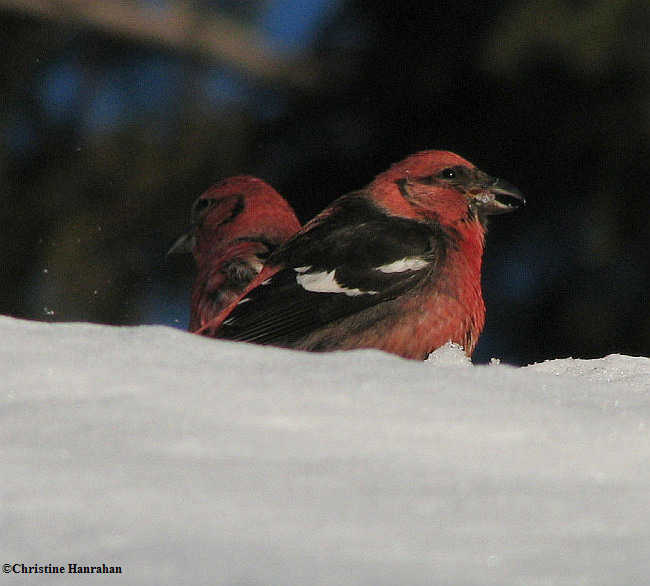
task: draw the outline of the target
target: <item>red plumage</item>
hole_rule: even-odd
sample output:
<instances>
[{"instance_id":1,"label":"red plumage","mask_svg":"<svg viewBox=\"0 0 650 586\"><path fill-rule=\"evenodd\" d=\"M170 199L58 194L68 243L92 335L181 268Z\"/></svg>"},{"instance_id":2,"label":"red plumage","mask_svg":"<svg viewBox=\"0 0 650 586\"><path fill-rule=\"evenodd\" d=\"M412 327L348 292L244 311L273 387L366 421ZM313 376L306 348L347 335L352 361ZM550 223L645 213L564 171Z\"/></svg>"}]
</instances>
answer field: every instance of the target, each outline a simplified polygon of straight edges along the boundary
<instances>
[{"instance_id":1,"label":"red plumage","mask_svg":"<svg viewBox=\"0 0 650 586\"><path fill-rule=\"evenodd\" d=\"M212 186L195 201L192 208L190 231L177 240L169 253L192 252L196 263L197 272L192 291L189 331L193 331L203 326L236 300L260 271L268 255L276 248L299 230L300 224L289 204L270 185L255 177L242 175L226 179Z\"/></svg>"},{"instance_id":2,"label":"red plumage","mask_svg":"<svg viewBox=\"0 0 650 586\"><path fill-rule=\"evenodd\" d=\"M362 190L339 198L272 254L262 270L235 302L199 332L217 337L315 351L375 348L413 359L424 359L435 349L449 341L462 345L469 356L473 351L486 319L481 289L481 266L487 215L511 211L523 203L523 196L513 187L486 174L458 155L444 151L423 151L397 163Z\"/></svg>"}]
</instances>

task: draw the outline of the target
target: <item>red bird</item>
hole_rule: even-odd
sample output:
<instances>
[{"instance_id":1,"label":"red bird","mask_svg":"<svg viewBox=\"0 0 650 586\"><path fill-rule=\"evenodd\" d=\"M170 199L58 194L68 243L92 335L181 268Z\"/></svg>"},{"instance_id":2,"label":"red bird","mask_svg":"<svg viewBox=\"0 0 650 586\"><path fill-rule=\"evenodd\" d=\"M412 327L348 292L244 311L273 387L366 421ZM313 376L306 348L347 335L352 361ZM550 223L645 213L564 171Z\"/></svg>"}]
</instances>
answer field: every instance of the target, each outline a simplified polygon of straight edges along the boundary
<instances>
[{"instance_id":1,"label":"red bird","mask_svg":"<svg viewBox=\"0 0 650 586\"><path fill-rule=\"evenodd\" d=\"M261 270L264 262L271 252L300 229L300 224L289 204L270 185L254 177L242 175L226 179L212 186L194 202L191 212L191 227L188 233L180 237L170 250L168 254L191 252L196 262L198 272L193 285L189 330L193 331L201 327L216 316L230 304L235 301Z\"/></svg>"},{"instance_id":2,"label":"red bird","mask_svg":"<svg viewBox=\"0 0 650 586\"><path fill-rule=\"evenodd\" d=\"M485 309L481 289L481 267L487 216L511 211L525 202L518 189L490 176L456 154L443 151L425 151L413 155L377 176L365 189L340 197L271 255L264 268L239 299L200 332L216 337L314 351L375 348L413 359L425 359L432 351L449 341L460 344L471 356L484 325Z\"/></svg>"}]
</instances>

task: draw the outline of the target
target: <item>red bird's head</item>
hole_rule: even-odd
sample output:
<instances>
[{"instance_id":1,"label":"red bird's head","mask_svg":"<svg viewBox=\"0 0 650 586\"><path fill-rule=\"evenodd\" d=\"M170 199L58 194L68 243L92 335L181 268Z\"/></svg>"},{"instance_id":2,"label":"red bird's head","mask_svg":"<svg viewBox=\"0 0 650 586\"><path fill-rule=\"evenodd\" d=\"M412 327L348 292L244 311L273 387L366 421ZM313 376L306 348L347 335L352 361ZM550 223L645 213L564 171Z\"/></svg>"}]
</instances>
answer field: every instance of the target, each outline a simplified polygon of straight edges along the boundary
<instances>
[{"instance_id":1,"label":"red bird's head","mask_svg":"<svg viewBox=\"0 0 650 586\"><path fill-rule=\"evenodd\" d=\"M252 176L241 175L226 179L212 186L195 200L191 210L190 219L191 226L189 231L178 239L167 254L192 252L199 267L205 258L215 258L227 248L241 241L253 242L258 241L273 248L283 242L299 229L300 225L292 209L280 194L265 182Z\"/></svg>"},{"instance_id":2,"label":"red bird's head","mask_svg":"<svg viewBox=\"0 0 650 586\"><path fill-rule=\"evenodd\" d=\"M428 150L410 156L376 177L369 187L374 196L374 200L391 212L417 219L434 220L445 226L455 225L459 222L478 220L484 229L488 215L510 212L525 203L524 197L516 188L499 179L491 177L460 156L448 151Z\"/></svg>"}]
</instances>

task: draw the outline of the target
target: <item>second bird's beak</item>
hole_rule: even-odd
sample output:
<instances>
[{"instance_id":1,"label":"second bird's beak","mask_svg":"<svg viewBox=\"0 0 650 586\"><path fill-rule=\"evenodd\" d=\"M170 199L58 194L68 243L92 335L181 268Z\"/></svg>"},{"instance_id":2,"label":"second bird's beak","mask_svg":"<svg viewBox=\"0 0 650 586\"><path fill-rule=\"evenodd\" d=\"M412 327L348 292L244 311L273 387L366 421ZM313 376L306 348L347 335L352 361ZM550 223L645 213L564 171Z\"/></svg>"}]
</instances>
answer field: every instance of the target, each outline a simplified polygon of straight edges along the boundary
<instances>
[{"instance_id":1,"label":"second bird's beak","mask_svg":"<svg viewBox=\"0 0 650 586\"><path fill-rule=\"evenodd\" d=\"M517 188L505 181L500 179L495 179L488 185L484 185L480 190L472 191L471 195L473 202L482 214L487 215L499 214L511 212L525 204L525 199L523 195Z\"/></svg>"},{"instance_id":2,"label":"second bird's beak","mask_svg":"<svg viewBox=\"0 0 650 586\"><path fill-rule=\"evenodd\" d=\"M191 253L194 247L196 239L195 238L194 229L191 229L188 233L184 234L178 238L168 251L166 255Z\"/></svg>"}]
</instances>

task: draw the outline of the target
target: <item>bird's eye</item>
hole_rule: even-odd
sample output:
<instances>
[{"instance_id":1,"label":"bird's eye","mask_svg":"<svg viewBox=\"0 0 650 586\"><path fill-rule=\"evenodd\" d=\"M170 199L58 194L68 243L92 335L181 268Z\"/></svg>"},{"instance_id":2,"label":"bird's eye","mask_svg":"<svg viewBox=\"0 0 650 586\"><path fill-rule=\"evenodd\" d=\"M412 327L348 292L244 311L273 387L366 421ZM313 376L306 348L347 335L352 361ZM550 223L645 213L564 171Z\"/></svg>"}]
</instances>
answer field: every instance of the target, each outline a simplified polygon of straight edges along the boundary
<instances>
[{"instance_id":1,"label":"bird's eye","mask_svg":"<svg viewBox=\"0 0 650 586\"><path fill-rule=\"evenodd\" d=\"M213 206L215 204L215 200L213 199L201 198L196 201L194 205L194 213L199 214L208 208Z\"/></svg>"},{"instance_id":2,"label":"bird's eye","mask_svg":"<svg viewBox=\"0 0 650 586\"><path fill-rule=\"evenodd\" d=\"M445 179L453 179L457 177L457 173L455 169L453 168L447 168L443 170L442 170L440 174L441 177Z\"/></svg>"},{"instance_id":3,"label":"bird's eye","mask_svg":"<svg viewBox=\"0 0 650 586\"><path fill-rule=\"evenodd\" d=\"M191 212L191 222L197 222L207 210L215 205L216 201L215 199L203 198L198 198L194 203Z\"/></svg>"}]
</instances>

